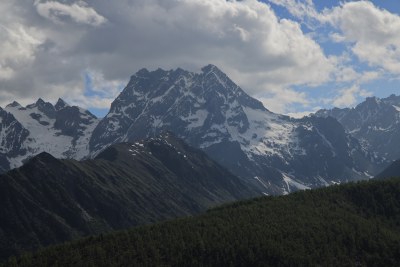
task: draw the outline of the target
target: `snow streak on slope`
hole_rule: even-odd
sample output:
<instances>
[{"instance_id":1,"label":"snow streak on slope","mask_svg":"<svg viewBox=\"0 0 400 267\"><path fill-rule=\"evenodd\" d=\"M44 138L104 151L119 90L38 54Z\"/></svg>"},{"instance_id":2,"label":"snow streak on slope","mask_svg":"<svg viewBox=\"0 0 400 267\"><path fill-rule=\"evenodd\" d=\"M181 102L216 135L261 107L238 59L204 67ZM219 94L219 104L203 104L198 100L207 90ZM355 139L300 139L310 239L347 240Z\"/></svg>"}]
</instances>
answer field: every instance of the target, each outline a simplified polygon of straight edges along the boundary
<instances>
[{"instance_id":1,"label":"snow streak on slope","mask_svg":"<svg viewBox=\"0 0 400 267\"><path fill-rule=\"evenodd\" d=\"M303 190L310 189L310 187L304 185L294 180L292 176L291 178L291 175L284 173L282 173L284 182L286 183L286 186L287 187L283 188L284 194L287 194L293 191L299 190Z\"/></svg>"}]
</instances>

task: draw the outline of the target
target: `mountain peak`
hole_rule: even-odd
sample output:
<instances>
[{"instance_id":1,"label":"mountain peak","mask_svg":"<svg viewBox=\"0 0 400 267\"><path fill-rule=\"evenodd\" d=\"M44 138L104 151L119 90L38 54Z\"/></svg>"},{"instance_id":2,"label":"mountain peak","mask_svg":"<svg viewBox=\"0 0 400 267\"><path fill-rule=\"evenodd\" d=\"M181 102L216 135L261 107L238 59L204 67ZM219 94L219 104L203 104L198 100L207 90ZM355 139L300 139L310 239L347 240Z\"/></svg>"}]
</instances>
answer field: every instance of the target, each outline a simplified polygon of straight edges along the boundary
<instances>
[{"instance_id":1,"label":"mountain peak","mask_svg":"<svg viewBox=\"0 0 400 267\"><path fill-rule=\"evenodd\" d=\"M22 166L21 168L31 168L31 166L35 166L37 167L39 165L45 166L49 166L52 164L59 164L61 161L49 153L47 152L42 152L29 159L28 163Z\"/></svg>"},{"instance_id":2,"label":"mountain peak","mask_svg":"<svg viewBox=\"0 0 400 267\"><path fill-rule=\"evenodd\" d=\"M6 107L22 107L17 101L13 101L13 102L7 105Z\"/></svg>"},{"instance_id":3,"label":"mountain peak","mask_svg":"<svg viewBox=\"0 0 400 267\"><path fill-rule=\"evenodd\" d=\"M209 64L201 68L203 74L208 75L206 74L212 73L216 74L220 76L221 75L225 75L223 76L227 75L223 72L216 66L212 64Z\"/></svg>"},{"instance_id":4,"label":"mountain peak","mask_svg":"<svg viewBox=\"0 0 400 267\"><path fill-rule=\"evenodd\" d=\"M44 107L49 105L54 106L50 103L46 102L41 98L38 98L36 102L28 105L27 104L26 108L31 109L36 107L41 108L39 107Z\"/></svg>"},{"instance_id":5,"label":"mountain peak","mask_svg":"<svg viewBox=\"0 0 400 267\"><path fill-rule=\"evenodd\" d=\"M378 104L382 101L380 99L374 96L370 97L366 97L366 98L365 102L368 103Z\"/></svg>"},{"instance_id":6,"label":"mountain peak","mask_svg":"<svg viewBox=\"0 0 400 267\"><path fill-rule=\"evenodd\" d=\"M388 97L381 100L388 104L393 105L399 106L400 104L400 96L396 96L395 94L392 94Z\"/></svg>"},{"instance_id":7,"label":"mountain peak","mask_svg":"<svg viewBox=\"0 0 400 267\"><path fill-rule=\"evenodd\" d=\"M140 70L136 72L134 76L141 77L147 77L149 75L150 71L148 69L144 68L140 69Z\"/></svg>"},{"instance_id":8,"label":"mountain peak","mask_svg":"<svg viewBox=\"0 0 400 267\"><path fill-rule=\"evenodd\" d=\"M39 98L36 102L35 104L38 106L40 105L44 105L46 102L41 98Z\"/></svg>"},{"instance_id":9,"label":"mountain peak","mask_svg":"<svg viewBox=\"0 0 400 267\"><path fill-rule=\"evenodd\" d=\"M59 98L55 106L55 108L57 111L66 107L69 106L63 99Z\"/></svg>"},{"instance_id":10,"label":"mountain peak","mask_svg":"<svg viewBox=\"0 0 400 267\"><path fill-rule=\"evenodd\" d=\"M214 70L214 69L219 70L217 66L212 64L209 64L205 66L200 69L204 72L208 72Z\"/></svg>"}]
</instances>

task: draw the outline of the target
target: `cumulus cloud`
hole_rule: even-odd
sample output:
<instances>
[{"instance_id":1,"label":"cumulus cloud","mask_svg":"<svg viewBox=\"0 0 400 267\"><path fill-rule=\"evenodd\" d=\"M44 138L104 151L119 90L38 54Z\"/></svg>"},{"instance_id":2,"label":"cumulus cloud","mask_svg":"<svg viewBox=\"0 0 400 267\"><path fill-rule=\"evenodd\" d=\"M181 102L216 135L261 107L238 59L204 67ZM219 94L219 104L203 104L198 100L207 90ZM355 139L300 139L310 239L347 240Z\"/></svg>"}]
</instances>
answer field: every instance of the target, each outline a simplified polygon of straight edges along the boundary
<instances>
[{"instance_id":1,"label":"cumulus cloud","mask_svg":"<svg viewBox=\"0 0 400 267\"><path fill-rule=\"evenodd\" d=\"M355 2L348 2L341 5L330 10L326 10L320 20L331 24L341 31L338 33L333 33L337 42L348 42L352 44L352 51L360 60L365 62L372 66L382 67L387 71L397 75L400 75L400 16L383 9L378 8L372 3L368 1L359 1Z\"/></svg>"},{"instance_id":2,"label":"cumulus cloud","mask_svg":"<svg viewBox=\"0 0 400 267\"><path fill-rule=\"evenodd\" d=\"M106 80L103 74L94 70L86 70L84 73L84 78L86 93L85 95L78 95L68 96L67 99L72 103L76 105L91 108L99 108L108 109L113 101L124 87L128 80Z\"/></svg>"},{"instance_id":3,"label":"cumulus cloud","mask_svg":"<svg viewBox=\"0 0 400 267\"><path fill-rule=\"evenodd\" d=\"M358 85L367 83L371 81L376 80L384 76L384 72L382 70L366 71L361 71L357 72L352 66L346 65L339 65L335 73L335 81L345 83L347 82L351 82Z\"/></svg>"},{"instance_id":4,"label":"cumulus cloud","mask_svg":"<svg viewBox=\"0 0 400 267\"><path fill-rule=\"evenodd\" d=\"M293 85L307 85L314 86L330 80L335 67L334 60L326 56L318 43L302 31L300 24L291 20L278 18L269 5L256 0L231 1L221 0L123 0L117 1L99 0L89 2L68 0L62 1L20 1L4 0L0 7L1 13L10 15L2 20L11 24L17 20L28 35L39 42L28 42L30 50L25 64L13 66L0 53L0 61L3 79L8 78L7 83L0 81L0 90L13 90L14 94L0 94L15 98L31 94L32 98L49 96L50 98L65 97L71 93L83 103L81 95L88 97L82 79L86 70L90 69L102 74L103 82L110 87L117 86L111 81L126 81L132 73L143 67L154 69L161 67L167 69L181 67L196 71L206 64L212 63L218 66L248 92L254 95L266 94L274 97L279 95L278 88L289 88ZM286 97L285 104L299 101L296 95L288 94L294 98ZM90 93L101 96L101 92L95 90ZM6 99L0 99L0 103L4 103Z\"/></svg>"},{"instance_id":5,"label":"cumulus cloud","mask_svg":"<svg viewBox=\"0 0 400 267\"><path fill-rule=\"evenodd\" d=\"M168 69L180 67L197 72L201 67L210 63L217 65L247 92L263 101L267 108L283 114L293 110L290 106L301 106L305 108L318 103L310 97L313 88L331 82L339 89L334 99L329 99L329 103L343 106L353 102L368 92L359 88L370 81L387 77L387 73L400 76L400 17L365 1L342 3L335 7L321 11L316 10L312 0L269 0L269 4L255 0L232 1L220 0L121 0L117 1L99 0L94 1L70 0L18 0L2 0L0 4L0 39L0 106L13 100L32 101L40 96L50 100L62 97L73 103L88 107L106 108L133 73L144 67L151 69L161 68ZM318 44L328 41L349 47L343 55L328 56ZM275 4L286 7L298 21L278 17L272 8ZM369 67L365 68L354 67L356 58ZM329 26L329 30L320 32L313 31L316 27ZM305 34L302 28L305 24L313 32ZM326 40L322 42L319 34L325 34Z\"/></svg>"},{"instance_id":6,"label":"cumulus cloud","mask_svg":"<svg viewBox=\"0 0 400 267\"><path fill-rule=\"evenodd\" d=\"M258 96L261 102L269 109L275 112L280 113L288 113L288 104L300 104L304 106L307 106L311 103L307 96L304 92L298 92L294 90L286 88L274 88L271 92L269 97Z\"/></svg>"},{"instance_id":7,"label":"cumulus cloud","mask_svg":"<svg viewBox=\"0 0 400 267\"><path fill-rule=\"evenodd\" d=\"M273 85L309 83L318 84L327 80L332 69L331 61L326 57L318 44L303 33L298 23L284 19L279 19L268 5L254 0L236 1L214 0L190 0L172 1L148 0L146 1L129 1L130 10L120 9L122 21L109 21L116 26L123 26L126 31L115 30L110 39L113 43L106 47L113 49L116 54L124 53L133 64L146 66L153 68L161 66L167 68L180 66L198 69L203 65L210 63L214 63L230 74L248 90L264 90ZM90 36L81 44L89 48L93 41ZM255 79L258 74L266 79L262 82L247 83ZM302 75L307 69L311 75ZM248 75L254 77L249 80ZM100 49L106 49L103 45Z\"/></svg>"},{"instance_id":8,"label":"cumulus cloud","mask_svg":"<svg viewBox=\"0 0 400 267\"><path fill-rule=\"evenodd\" d=\"M400 16L378 7L369 1L354 1L342 3L338 6L318 12L315 8L312 0L303 1L293 0L268 0L277 5L283 6L294 16L301 19L310 19L333 26L337 31L330 33L331 41L350 44L351 50L360 60L367 63L373 67L380 67L393 74L400 75L400 34Z\"/></svg>"},{"instance_id":9,"label":"cumulus cloud","mask_svg":"<svg viewBox=\"0 0 400 267\"><path fill-rule=\"evenodd\" d=\"M337 107L346 107L354 105L357 101L358 96L359 97L363 97L364 98L368 96L371 96L372 94L366 90L362 89L361 89L359 85L356 84L349 88L342 89L339 91L339 95L334 99L333 98L332 104Z\"/></svg>"},{"instance_id":10,"label":"cumulus cloud","mask_svg":"<svg viewBox=\"0 0 400 267\"><path fill-rule=\"evenodd\" d=\"M31 62L32 62L35 56L35 51L42 41L39 35L35 35L35 30L24 26L19 24L13 24L9 25L0 25L0 40L1 38L0 47L0 80L8 80L12 78L17 70L22 66Z\"/></svg>"},{"instance_id":11,"label":"cumulus cloud","mask_svg":"<svg viewBox=\"0 0 400 267\"><path fill-rule=\"evenodd\" d=\"M88 24L90 25L97 26L102 24L107 21L103 16L99 15L93 8L89 7L87 3L83 1L78 1L70 5L61 3L56 1L47 1L45 2L35 1L35 5L38 13L42 16L56 23L62 23L63 19L67 17L78 23Z\"/></svg>"}]
</instances>

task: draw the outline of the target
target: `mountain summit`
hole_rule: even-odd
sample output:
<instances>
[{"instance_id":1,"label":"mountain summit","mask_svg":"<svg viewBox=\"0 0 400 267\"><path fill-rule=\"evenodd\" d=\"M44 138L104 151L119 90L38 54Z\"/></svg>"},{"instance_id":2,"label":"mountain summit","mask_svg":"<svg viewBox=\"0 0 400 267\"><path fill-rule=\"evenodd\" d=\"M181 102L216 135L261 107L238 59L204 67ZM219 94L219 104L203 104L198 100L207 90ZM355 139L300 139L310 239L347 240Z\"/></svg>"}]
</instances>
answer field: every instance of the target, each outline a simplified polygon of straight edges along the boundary
<instances>
[{"instance_id":1,"label":"mountain summit","mask_svg":"<svg viewBox=\"0 0 400 267\"><path fill-rule=\"evenodd\" d=\"M392 95L386 98L367 97L365 101L361 103L354 108L346 108L342 109L336 108L329 110L319 110L315 116L326 117L331 116L339 121L343 125L347 132L359 140L363 146L367 149L375 152L377 156L384 158L389 161L400 159L400 151L397 146L400 142L400 96Z\"/></svg>"},{"instance_id":2,"label":"mountain summit","mask_svg":"<svg viewBox=\"0 0 400 267\"><path fill-rule=\"evenodd\" d=\"M261 102L249 96L215 65L209 65L202 68L198 74L180 69L150 71L143 69L134 74L125 88L113 103L107 116L97 125L90 140L90 150L92 155L96 155L109 145L120 142L131 142L156 135L166 130L172 132L193 146L202 149L215 160L244 179L252 182L259 191L268 194L278 194L287 193L293 190L309 188L356 179L364 179L376 173L379 160L372 156L333 119L327 118L305 118L298 120L273 113L264 107Z\"/></svg>"}]
</instances>

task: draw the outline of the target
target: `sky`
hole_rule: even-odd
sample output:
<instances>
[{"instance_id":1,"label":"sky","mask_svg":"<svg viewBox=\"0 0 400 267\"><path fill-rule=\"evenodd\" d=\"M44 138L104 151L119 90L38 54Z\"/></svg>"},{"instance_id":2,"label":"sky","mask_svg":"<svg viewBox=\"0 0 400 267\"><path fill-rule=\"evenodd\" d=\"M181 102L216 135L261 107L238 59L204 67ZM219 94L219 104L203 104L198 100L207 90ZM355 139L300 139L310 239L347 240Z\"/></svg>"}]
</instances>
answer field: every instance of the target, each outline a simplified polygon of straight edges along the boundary
<instances>
[{"instance_id":1,"label":"sky","mask_svg":"<svg viewBox=\"0 0 400 267\"><path fill-rule=\"evenodd\" d=\"M85 0L0 0L0 102L2 107L15 100L24 105L35 102L39 97L53 103L62 98L71 104L86 108L101 117L107 113L111 103L128 82L130 76L143 67L153 71L158 68L171 69L181 68L197 72L205 65L212 64L217 66L250 95L260 100L271 111L298 117L323 108L355 106L369 96L386 97L392 94L400 95L400 0L373 1L295 0L167 0Z\"/></svg>"}]
</instances>

